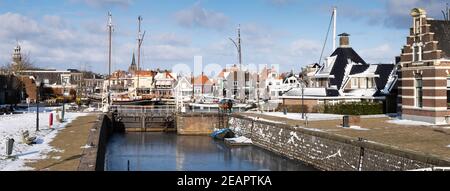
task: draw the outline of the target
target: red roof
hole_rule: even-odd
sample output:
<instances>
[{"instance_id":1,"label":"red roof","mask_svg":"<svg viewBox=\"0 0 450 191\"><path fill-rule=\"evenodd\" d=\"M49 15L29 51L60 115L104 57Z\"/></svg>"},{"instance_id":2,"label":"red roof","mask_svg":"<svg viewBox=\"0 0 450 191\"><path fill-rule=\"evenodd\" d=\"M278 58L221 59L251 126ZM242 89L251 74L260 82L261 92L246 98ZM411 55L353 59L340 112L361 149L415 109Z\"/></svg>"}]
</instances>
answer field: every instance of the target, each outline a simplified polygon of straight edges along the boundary
<instances>
[{"instance_id":1,"label":"red roof","mask_svg":"<svg viewBox=\"0 0 450 191\"><path fill-rule=\"evenodd\" d=\"M197 77L194 80L194 84L197 85L210 85L212 84L208 77L205 75L201 75Z\"/></svg>"}]
</instances>

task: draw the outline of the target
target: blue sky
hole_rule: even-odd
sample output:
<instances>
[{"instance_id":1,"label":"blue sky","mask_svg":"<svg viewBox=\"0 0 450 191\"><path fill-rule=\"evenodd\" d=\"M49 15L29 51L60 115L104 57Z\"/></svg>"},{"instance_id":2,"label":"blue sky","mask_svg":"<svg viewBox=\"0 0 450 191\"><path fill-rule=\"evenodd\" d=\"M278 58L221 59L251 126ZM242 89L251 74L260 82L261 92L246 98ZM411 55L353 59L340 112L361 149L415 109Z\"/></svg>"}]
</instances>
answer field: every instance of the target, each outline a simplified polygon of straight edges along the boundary
<instances>
[{"instance_id":1,"label":"blue sky","mask_svg":"<svg viewBox=\"0 0 450 191\"><path fill-rule=\"evenodd\" d=\"M236 51L228 38L236 36L236 28L239 23L242 27L243 49L243 64L279 64L282 71L299 70L302 66L318 61L331 14L332 6L338 6L338 33L345 32L351 34L351 45L369 63L391 63L405 42L410 20L408 13L414 7L425 7L431 16L441 20L440 11L448 1L442 0L373 0L369 1L351 0L326 0L322 1L304 0L122 0L0 0L0 64L10 63L10 55L17 39L22 45L23 50L37 66L60 69L74 68L79 69L89 69L102 73L106 72L107 54L106 32L107 12L111 9L115 26L114 41L114 69L127 69L131 61L132 52L136 47L137 16L142 15L144 19L143 29L147 31L147 36L144 42L142 67L148 69L170 69L180 63L192 65L194 56L203 56L205 64L214 63L223 66L236 63ZM324 57L331 54L331 41L329 41Z\"/></svg>"}]
</instances>

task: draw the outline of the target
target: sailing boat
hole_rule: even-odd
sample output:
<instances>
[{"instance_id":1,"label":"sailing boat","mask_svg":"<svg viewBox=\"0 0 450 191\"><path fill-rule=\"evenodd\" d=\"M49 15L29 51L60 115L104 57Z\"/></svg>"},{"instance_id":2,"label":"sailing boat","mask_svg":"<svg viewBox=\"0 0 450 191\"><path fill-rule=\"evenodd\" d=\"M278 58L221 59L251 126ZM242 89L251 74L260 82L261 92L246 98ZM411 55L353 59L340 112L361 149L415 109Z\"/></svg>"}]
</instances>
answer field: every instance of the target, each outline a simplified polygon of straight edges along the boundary
<instances>
[{"instance_id":1,"label":"sailing boat","mask_svg":"<svg viewBox=\"0 0 450 191\"><path fill-rule=\"evenodd\" d=\"M103 94L102 103L108 100L108 105L146 105L157 101L152 99L152 98L147 96L143 96L139 95L138 86L139 88L140 55L140 50L145 32L143 36L140 31L142 18L140 15L138 19L139 23L138 44L138 59L137 86L131 87L124 87L124 85L114 85L115 88L111 88L111 80L113 77L111 74L111 68L112 32L113 32L112 17L110 13L109 16L108 30L109 40L109 75L107 87ZM114 77L119 81L132 80L126 77L123 77L119 74ZM108 95L109 99L105 99L106 95ZM118 86L119 91L116 90Z\"/></svg>"}]
</instances>

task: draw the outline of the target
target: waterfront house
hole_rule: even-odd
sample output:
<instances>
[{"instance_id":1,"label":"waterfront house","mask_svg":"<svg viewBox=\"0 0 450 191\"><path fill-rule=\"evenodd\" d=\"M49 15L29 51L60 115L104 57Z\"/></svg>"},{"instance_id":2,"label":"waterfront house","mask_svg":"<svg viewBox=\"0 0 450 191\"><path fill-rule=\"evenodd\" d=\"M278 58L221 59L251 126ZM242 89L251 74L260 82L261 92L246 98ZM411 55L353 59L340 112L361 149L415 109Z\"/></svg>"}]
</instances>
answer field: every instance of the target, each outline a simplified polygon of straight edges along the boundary
<instances>
[{"instance_id":1,"label":"waterfront house","mask_svg":"<svg viewBox=\"0 0 450 191\"><path fill-rule=\"evenodd\" d=\"M184 77L179 76L176 84L174 90L175 94L177 99L181 101L186 102L192 99L193 93L192 78L183 76Z\"/></svg>"},{"instance_id":2,"label":"waterfront house","mask_svg":"<svg viewBox=\"0 0 450 191\"><path fill-rule=\"evenodd\" d=\"M399 95L401 99L400 105L402 118L407 119L416 120L434 123L450 123L450 109L449 109L450 95L450 21L446 20L437 20L427 17L427 13L424 9L416 8L411 11L412 26L409 31L409 34L406 39L406 44L402 50L400 64L401 65L400 74Z\"/></svg>"},{"instance_id":3,"label":"waterfront house","mask_svg":"<svg viewBox=\"0 0 450 191\"><path fill-rule=\"evenodd\" d=\"M387 96L389 96L397 81L395 64L368 64L354 51L349 42L349 34L344 33L340 35L340 46L326 59L324 63L311 78L311 83L308 87L306 84L291 89L281 96L284 105L301 105L301 99L311 113L318 105L325 104L333 104L341 102L353 102L368 101L385 102Z\"/></svg>"},{"instance_id":4,"label":"waterfront house","mask_svg":"<svg viewBox=\"0 0 450 191\"><path fill-rule=\"evenodd\" d=\"M175 94L174 95L174 90L176 83L177 79L177 75L175 73L167 71L163 71L165 72L160 72L155 75L154 80L154 84L155 82L154 88L152 91L156 97L167 98L173 98Z\"/></svg>"},{"instance_id":5,"label":"waterfront house","mask_svg":"<svg viewBox=\"0 0 450 191\"><path fill-rule=\"evenodd\" d=\"M209 77L203 74L201 74L201 75L195 78L194 81L194 96L197 97L201 97L205 95L212 95L213 91L213 83L209 78Z\"/></svg>"}]
</instances>

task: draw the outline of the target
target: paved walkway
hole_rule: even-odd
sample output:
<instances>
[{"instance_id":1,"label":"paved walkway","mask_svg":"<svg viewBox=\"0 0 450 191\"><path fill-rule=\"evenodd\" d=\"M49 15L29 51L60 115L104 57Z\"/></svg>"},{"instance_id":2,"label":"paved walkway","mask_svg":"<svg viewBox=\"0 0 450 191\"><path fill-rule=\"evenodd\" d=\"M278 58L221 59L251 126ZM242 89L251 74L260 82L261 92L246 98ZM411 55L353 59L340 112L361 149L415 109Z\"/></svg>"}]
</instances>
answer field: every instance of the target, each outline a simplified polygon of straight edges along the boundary
<instances>
[{"instance_id":1,"label":"paved walkway","mask_svg":"<svg viewBox=\"0 0 450 191\"><path fill-rule=\"evenodd\" d=\"M308 127L312 129L355 138L363 138L371 141L396 147L402 149L416 151L431 155L439 156L444 159L450 160L450 126L421 126L401 125L388 122L393 119L386 117L377 117L375 118L361 118L361 123L355 128L342 128L342 120L331 120L313 121L309 122ZM256 117L268 120L281 122L295 126L305 126L305 121L289 119L261 114L251 113L240 113L245 116Z\"/></svg>"},{"instance_id":2,"label":"paved walkway","mask_svg":"<svg viewBox=\"0 0 450 191\"><path fill-rule=\"evenodd\" d=\"M97 121L98 115L92 114L87 116L83 116L76 119L71 123L66 126L66 128L62 129L50 144L57 151L53 151L47 154L47 158L26 164L36 170L63 171L76 171L79 165L80 161L84 148L82 147L86 145L91 130L94 126Z\"/></svg>"}]
</instances>

